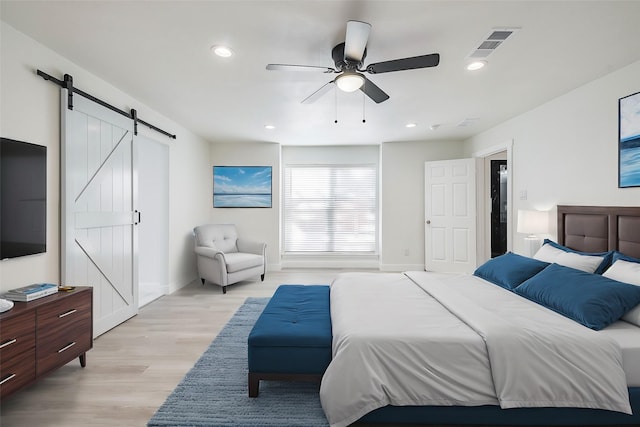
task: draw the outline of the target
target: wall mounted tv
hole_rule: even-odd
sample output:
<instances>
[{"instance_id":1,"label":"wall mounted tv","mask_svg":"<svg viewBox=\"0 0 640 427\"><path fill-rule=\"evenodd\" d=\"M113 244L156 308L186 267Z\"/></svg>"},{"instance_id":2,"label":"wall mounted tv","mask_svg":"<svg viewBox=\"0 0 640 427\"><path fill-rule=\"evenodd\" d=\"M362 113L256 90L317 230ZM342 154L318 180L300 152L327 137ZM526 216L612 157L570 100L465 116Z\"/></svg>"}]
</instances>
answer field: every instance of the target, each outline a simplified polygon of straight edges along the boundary
<instances>
[{"instance_id":1,"label":"wall mounted tv","mask_svg":"<svg viewBox=\"0 0 640 427\"><path fill-rule=\"evenodd\" d=\"M0 138L0 259L12 258L46 252L46 182L47 178L46 163L47 147L5 138Z\"/></svg>"}]
</instances>

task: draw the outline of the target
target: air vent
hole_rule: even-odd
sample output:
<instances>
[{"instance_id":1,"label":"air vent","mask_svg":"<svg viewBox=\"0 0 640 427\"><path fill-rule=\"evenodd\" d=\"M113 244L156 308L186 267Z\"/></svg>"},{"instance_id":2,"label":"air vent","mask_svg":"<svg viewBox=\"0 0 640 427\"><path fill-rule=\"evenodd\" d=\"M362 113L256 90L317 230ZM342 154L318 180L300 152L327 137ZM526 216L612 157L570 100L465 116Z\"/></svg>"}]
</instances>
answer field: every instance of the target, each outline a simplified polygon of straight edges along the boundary
<instances>
[{"instance_id":1,"label":"air vent","mask_svg":"<svg viewBox=\"0 0 640 427\"><path fill-rule=\"evenodd\" d=\"M456 125L458 127L466 127L471 126L477 123L480 119L478 118L467 118L465 119Z\"/></svg>"},{"instance_id":2,"label":"air vent","mask_svg":"<svg viewBox=\"0 0 640 427\"><path fill-rule=\"evenodd\" d=\"M493 50L497 48L502 42L500 41L495 41L487 40L483 42L482 42L478 48L480 50Z\"/></svg>"},{"instance_id":3,"label":"air vent","mask_svg":"<svg viewBox=\"0 0 640 427\"><path fill-rule=\"evenodd\" d=\"M475 49L468 55L468 58L481 59L485 59L492 53L506 40L521 28L495 28L477 44Z\"/></svg>"},{"instance_id":4,"label":"air vent","mask_svg":"<svg viewBox=\"0 0 640 427\"><path fill-rule=\"evenodd\" d=\"M513 34L513 32L517 30L518 29L504 29L506 30L501 30L493 31L487 39L488 40L499 40L503 41Z\"/></svg>"}]
</instances>

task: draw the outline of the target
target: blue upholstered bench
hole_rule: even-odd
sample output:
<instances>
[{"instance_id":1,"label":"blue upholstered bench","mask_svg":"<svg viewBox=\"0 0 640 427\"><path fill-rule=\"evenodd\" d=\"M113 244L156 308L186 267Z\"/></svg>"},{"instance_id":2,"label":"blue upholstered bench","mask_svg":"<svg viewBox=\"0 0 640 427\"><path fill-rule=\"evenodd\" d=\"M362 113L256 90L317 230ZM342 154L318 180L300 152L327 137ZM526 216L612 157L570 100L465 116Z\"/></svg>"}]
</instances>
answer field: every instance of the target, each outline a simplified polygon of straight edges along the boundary
<instances>
[{"instance_id":1,"label":"blue upholstered bench","mask_svg":"<svg viewBox=\"0 0 640 427\"><path fill-rule=\"evenodd\" d=\"M250 397L257 397L259 392L259 380L308 381L319 382L332 358L332 338L329 302L329 285L280 285L255 324L248 338L248 384Z\"/></svg>"}]
</instances>

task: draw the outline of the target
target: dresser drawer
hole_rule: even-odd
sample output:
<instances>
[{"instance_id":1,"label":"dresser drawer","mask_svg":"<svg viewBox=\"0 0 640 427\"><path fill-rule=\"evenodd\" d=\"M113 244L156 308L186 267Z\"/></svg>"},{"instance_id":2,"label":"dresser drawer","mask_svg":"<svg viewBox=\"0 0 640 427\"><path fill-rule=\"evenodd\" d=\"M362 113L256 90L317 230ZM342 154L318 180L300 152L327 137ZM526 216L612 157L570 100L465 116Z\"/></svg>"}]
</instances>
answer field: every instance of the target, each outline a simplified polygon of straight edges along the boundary
<instances>
[{"instance_id":1,"label":"dresser drawer","mask_svg":"<svg viewBox=\"0 0 640 427\"><path fill-rule=\"evenodd\" d=\"M23 386L31 382L35 379L35 349L32 348L26 352L18 355L7 361L3 360L0 366L0 397L4 397Z\"/></svg>"},{"instance_id":2,"label":"dresser drawer","mask_svg":"<svg viewBox=\"0 0 640 427\"><path fill-rule=\"evenodd\" d=\"M2 365L17 355L25 352L29 350L33 350L35 346L35 328L36 324L35 317L35 312L31 311L2 321L0 323L0 361Z\"/></svg>"},{"instance_id":3,"label":"dresser drawer","mask_svg":"<svg viewBox=\"0 0 640 427\"><path fill-rule=\"evenodd\" d=\"M53 369L60 367L89 350L92 346L92 330L91 293L86 292L72 295L53 303L37 308L37 330L36 345L38 361L36 371L37 375L41 375Z\"/></svg>"},{"instance_id":4,"label":"dresser drawer","mask_svg":"<svg viewBox=\"0 0 640 427\"><path fill-rule=\"evenodd\" d=\"M37 320L38 340L46 335L51 334L55 335L67 329L82 318L91 317L91 294L87 292L69 296L54 303L37 308Z\"/></svg>"},{"instance_id":5,"label":"dresser drawer","mask_svg":"<svg viewBox=\"0 0 640 427\"><path fill-rule=\"evenodd\" d=\"M83 327L82 330L78 330L75 334L70 334L62 338L59 337L41 345L38 341L37 353L38 355L37 374L41 375L51 370L64 365L83 354L91 348L92 333L87 327Z\"/></svg>"}]
</instances>

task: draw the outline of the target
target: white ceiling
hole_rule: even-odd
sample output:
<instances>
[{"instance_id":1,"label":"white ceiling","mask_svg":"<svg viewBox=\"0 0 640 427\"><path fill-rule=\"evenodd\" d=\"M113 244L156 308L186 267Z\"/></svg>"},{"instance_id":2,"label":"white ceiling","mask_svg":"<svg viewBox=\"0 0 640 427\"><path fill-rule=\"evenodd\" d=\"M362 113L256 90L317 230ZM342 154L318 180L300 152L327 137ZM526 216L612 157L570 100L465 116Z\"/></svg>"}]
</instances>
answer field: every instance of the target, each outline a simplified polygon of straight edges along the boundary
<instances>
[{"instance_id":1,"label":"white ceiling","mask_svg":"<svg viewBox=\"0 0 640 427\"><path fill-rule=\"evenodd\" d=\"M599 77L640 59L640 1L295 1L0 1L0 19L209 141L223 142L252 141L276 142L287 145L364 144L399 141L464 139L535 107ZM331 48L343 40L348 19L366 21L372 25L365 64L438 52L442 56L439 67L367 76L391 96L389 100L377 105L360 93L331 92L312 105L302 105L301 101L335 76L329 74L264 70L267 63L285 63L333 67ZM465 70L466 58L495 27L517 27L522 28L488 57L488 66L476 73ZM229 60L211 56L209 48L215 44L228 44L237 54ZM479 118L475 124L465 127L455 126L467 118ZM92 89L76 79L73 84L90 93ZM275 124L276 130L265 130L264 124ZM416 122L416 128L405 128L407 122ZM36 65L47 73L47 63ZM441 127L430 131L432 123Z\"/></svg>"}]
</instances>

